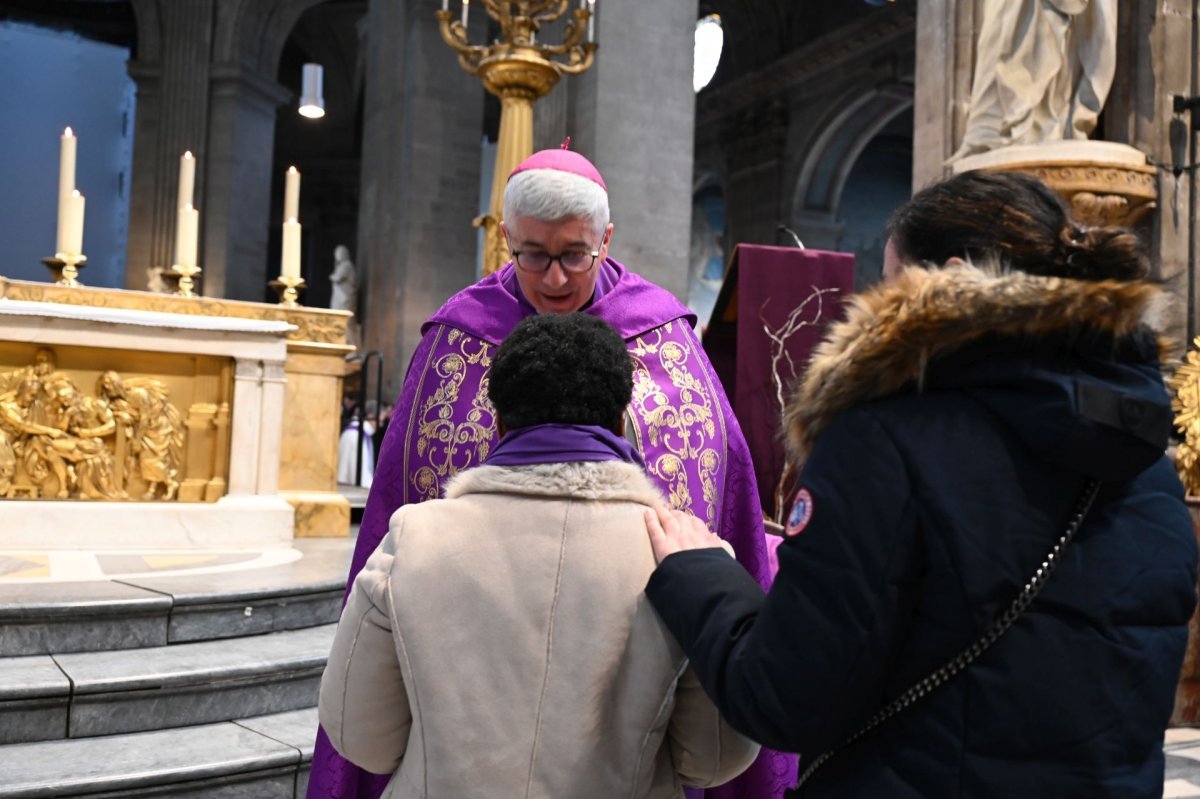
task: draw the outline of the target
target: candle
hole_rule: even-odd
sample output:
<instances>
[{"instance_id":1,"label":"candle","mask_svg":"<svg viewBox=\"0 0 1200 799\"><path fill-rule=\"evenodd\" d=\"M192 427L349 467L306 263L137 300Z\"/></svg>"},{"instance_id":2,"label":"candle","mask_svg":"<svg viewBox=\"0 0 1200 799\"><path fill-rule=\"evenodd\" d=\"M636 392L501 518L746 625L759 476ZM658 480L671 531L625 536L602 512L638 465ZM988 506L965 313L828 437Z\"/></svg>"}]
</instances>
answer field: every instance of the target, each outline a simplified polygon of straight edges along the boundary
<instances>
[{"instance_id":1,"label":"candle","mask_svg":"<svg viewBox=\"0 0 1200 799\"><path fill-rule=\"evenodd\" d=\"M587 43L594 43L595 8L595 0L588 0L588 9L589 15L587 29Z\"/></svg>"},{"instance_id":2,"label":"candle","mask_svg":"<svg viewBox=\"0 0 1200 799\"><path fill-rule=\"evenodd\" d=\"M442 0L441 5L441 10L444 11L448 11L449 0Z\"/></svg>"},{"instance_id":3,"label":"candle","mask_svg":"<svg viewBox=\"0 0 1200 799\"><path fill-rule=\"evenodd\" d=\"M196 265L198 236L198 211L189 203L179 209L177 221L175 263L180 266L192 267Z\"/></svg>"},{"instance_id":4,"label":"candle","mask_svg":"<svg viewBox=\"0 0 1200 799\"><path fill-rule=\"evenodd\" d=\"M290 219L298 219L298 210L300 186L300 172L292 165L287 171L286 176L286 180L284 210L284 218L285 222Z\"/></svg>"},{"instance_id":5,"label":"candle","mask_svg":"<svg viewBox=\"0 0 1200 799\"><path fill-rule=\"evenodd\" d=\"M462 0L462 12L461 23L464 29L467 27L468 22L469 0Z\"/></svg>"},{"instance_id":6,"label":"candle","mask_svg":"<svg viewBox=\"0 0 1200 799\"><path fill-rule=\"evenodd\" d=\"M68 225L67 218L69 203L69 198L75 189L76 149L77 140L70 127L66 127L60 139L60 171L57 204L57 229L56 252L66 252L64 245Z\"/></svg>"},{"instance_id":7,"label":"candle","mask_svg":"<svg viewBox=\"0 0 1200 799\"><path fill-rule=\"evenodd\" d=\"M85 199L78 190L73 190L65 199L64 225L60 228L57 252L61 254L79 256L82 252L82 244L85 208Z\"/></svg>"},{"instance_id":8,"label":"candle","mask_svg":"<svg viewBox=\"0 0 1200 799\"><path fill-rule=\"evenodd\" d=\"M181 158L180 165L177 210L194 204L195 157L187 150Z\"/></svg>"},{"instance_id":9,"label":"candle","mask_svg":"<svg viewBox=\"0 0 1200 799\"><path fill-rule=\"evenodd\" d=\"M59 192L60 198L66 198L75 190L76 156L76 148L77 140L70 127L66 127L60 141L60 169Z\"/></svg>"},{"instance_id":10,"label":"candle","mask_svg":"<svg viewBox=\"0 0 1200 799\"><path fill-rule=\"evenodd\" d=\"M283 224L282 253L281 273L284 278L300 278L301 226L295 218L290 218Z\"/></svg>"}]
</instances>

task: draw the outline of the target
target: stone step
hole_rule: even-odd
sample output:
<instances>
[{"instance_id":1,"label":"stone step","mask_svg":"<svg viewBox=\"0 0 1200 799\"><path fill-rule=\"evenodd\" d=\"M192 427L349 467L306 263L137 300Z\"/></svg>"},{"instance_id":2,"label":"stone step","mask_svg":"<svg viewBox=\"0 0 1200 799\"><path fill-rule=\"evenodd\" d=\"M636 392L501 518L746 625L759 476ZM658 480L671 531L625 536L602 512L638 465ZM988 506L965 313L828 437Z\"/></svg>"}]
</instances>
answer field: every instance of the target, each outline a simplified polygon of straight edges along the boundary
<instances>
[{"instance_id":1,"label":"stone step","mask_svg":"<svg viewBox=\"0 0 1200 799\"><path fill-rule=\"evenodd\" d=\"M304 556L293 562L264 568L124 578L110 581L0 583L0 657L140 648L267 633L335 622L339 615L352 542L346 540L295 542Z\"/></svg>"},{"instance_id":2,"label":"stone step","mask_svg":"<svg viewBox=\"0 0 1200 799\"><path fill-rule=\"evenodd\" d=\"M0 743L9 744L67 737L79 738L201 724L315 706L320 679L337 624L327 625L239 638L126 650L0 658Z\"/></svg>"},{"instance_id":3,"label":"stone step","mask_svg":"<svg viewBox=\"0 0 1200 799\"><path fill-rule=\"evenodd\" d=\"M0 746L0 798L71 797L102 799L109 797L168 797L194 799L301 799L305 795L317 721L315 707L236 721L100 737Z\"/></svg>"}]
</instances>

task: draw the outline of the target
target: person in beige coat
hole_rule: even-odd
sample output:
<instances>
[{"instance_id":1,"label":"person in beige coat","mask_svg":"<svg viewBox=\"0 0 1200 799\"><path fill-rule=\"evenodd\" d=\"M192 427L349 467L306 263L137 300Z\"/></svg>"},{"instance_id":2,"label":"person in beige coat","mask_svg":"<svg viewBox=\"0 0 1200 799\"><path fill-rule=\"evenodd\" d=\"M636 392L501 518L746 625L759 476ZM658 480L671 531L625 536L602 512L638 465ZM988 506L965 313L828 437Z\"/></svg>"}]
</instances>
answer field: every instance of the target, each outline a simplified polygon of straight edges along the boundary
<instances>
[{"instance_id":1,"label":"person in beige coat","mask_svg":"<svg viewBox=\"0 0 1200 799\"><path fill-rule=\"evenodd\" d=\"M683 786L708 787L725 783L749 767L760 748L725 724L642 591L656 563L645 534L642 511L664 501L647 477L635 447L621 435L632 388L632 364L621 337L601 319L577 314L534 316L520 323L495 354L488 391L501 422L502 439L482 466L458 474L441 500L403 506L393 515L389 531L356 580L342 615L320 689L319 718L337 752L368 771L393 775L383 796L395 799L422 798L516 797L664 799L683 796Z\"/></svg>"}]
</instances>

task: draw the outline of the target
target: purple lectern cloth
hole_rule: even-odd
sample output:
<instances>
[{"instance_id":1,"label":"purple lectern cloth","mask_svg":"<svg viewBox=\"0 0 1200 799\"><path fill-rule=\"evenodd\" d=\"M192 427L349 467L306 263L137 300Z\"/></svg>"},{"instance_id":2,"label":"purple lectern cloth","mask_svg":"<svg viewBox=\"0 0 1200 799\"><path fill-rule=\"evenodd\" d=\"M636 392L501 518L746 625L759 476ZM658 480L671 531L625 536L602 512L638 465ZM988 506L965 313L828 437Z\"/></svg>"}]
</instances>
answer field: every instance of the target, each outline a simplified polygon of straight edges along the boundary
<instances>
[{"instance_id":1,"label":"purple lectern cloth","mask_svg":"<svg viewBox=\"0 0 1200 799\"><path fill-rule=\"evenodd\" d=\"M622 461L646 468L641 455L629 441L599 426L549 423L516 429L505 433L484 461L484 465L503 466L517 466L539 464L577 462Z\"/></svg>"},{"instance_id":2,"label":"purple lectern cloth","mask_svg":"<svg viewBox=\"0 0 1200 799\"><path fill-rule=\"evenodd\" d=\"M603 266L596 294L584 311L607 321L625 339L635 366L633 397L629 415L632 436L643 456L648 474L674 507L690 510L734 546L738 561L766 588L771 578L751 457L728 401L693 330L696 318L671 295L610 259ZM534 312L515 287L512 264L453 296L422 328L423 337L412 358L384 442L360 527L347 588L387 531L391 515L402 505L441 497L445 482L458 472L484 462L496 441L495 418L485 390L493 351L519 321ZM377 799L391 776L366 773L340 757L319 729L311 770L308 799ZM729 784L703 793L709 799L775 799L795 779L796 757L765 750L747 772Z\"/></svg>"},{"instance_id":3,"label":"purple lectern cloth","mask_svg":"<svg viewBox=\"0 0 1200 799\"><path fill-rule=\"evenodd\" d=\"M733 406L753 457L756 479L764 509L769 513L774 505L774 493L786 462L779 433L781 408L773 373L773 359L777 364L785 399L790 386L803 375L814 347L822 340L828 324L841 318L843 302L854 292L854 254L759 245L738 244L735 256L737 303L735 374L730 375L726 363L720 374L733 400ZM786 356L775 352L765 327L777 332L786 326L790 314L808 300L808 305L795 319L805 324L786 338ZM810 300L819 289L829 292Z\"/></svg>"}]
</instances>

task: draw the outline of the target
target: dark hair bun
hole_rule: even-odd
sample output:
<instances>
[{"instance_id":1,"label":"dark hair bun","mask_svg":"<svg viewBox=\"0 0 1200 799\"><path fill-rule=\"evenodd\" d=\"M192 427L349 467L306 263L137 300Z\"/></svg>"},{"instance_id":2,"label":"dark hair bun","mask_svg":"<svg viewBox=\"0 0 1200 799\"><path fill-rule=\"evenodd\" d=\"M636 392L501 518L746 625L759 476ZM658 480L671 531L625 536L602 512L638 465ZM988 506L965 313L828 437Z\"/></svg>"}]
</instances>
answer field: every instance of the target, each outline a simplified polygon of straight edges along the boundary
<instances>
[{"instance_id":1,"label":"dark hair bun","mask_svg":"<svg viewBox=\"0 0 1200 799\"><path fill-rule=\"evenodd\" d=\"M497 350L489 376L488 395L505 425L511 429L549 423L594 425L611 428L618 422L631 400L633 363L622 338L610 325L595 317L578 312L565 315L546 314L530 317L518 324Z\"/></svg>"},{"instance_id":2,"label":"dark hair bun","mask_svg":"<svg viewBox=\"0 0 1200 799\"><path fill-rule=\"evenodd\" d=\"M1115 227L1085 228L1071 224L1062 233L1061 259L1060 274L1067 277L1089 280L1102 280L1109 279L1126 281L1145 278L1150 272L1149 260L1141 241L1136 234L1126 229Z\"/></svg>"}]
</instances>

